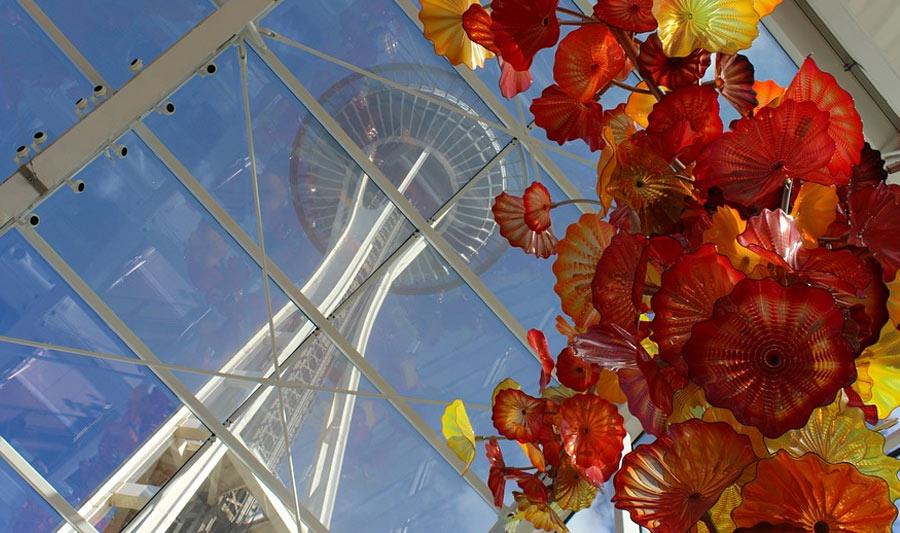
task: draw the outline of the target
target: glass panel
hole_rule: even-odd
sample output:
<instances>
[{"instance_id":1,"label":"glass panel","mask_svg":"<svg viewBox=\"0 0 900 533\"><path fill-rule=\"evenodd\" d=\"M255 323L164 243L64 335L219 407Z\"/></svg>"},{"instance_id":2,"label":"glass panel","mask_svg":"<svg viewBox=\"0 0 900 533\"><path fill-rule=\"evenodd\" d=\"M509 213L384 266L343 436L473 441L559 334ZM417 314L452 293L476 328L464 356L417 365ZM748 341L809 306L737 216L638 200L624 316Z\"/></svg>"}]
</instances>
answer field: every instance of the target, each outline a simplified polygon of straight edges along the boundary
<instances>
[{"instance_id":1,"label":"glass panel","mask_svg":"<svg viewBox=\"0 0 900 533\"><path fill-rule=\"evenodd\" d=\"M177 399L143 366L2 343L0 347L0 433L76 507L141 445L179 405ZM4 272L0 310L0 331L3 335L92 350L132 356L121 343L14 230L0 238L0 270Z\"/></svg>"},{"instance_id":2,"label":"glass panel","mask_svg":"<svg viewBox=\"0 0 900 533\"><path fill-rule=\"evenodd\" d=\"M511 247L506 239L499 234L499 229L490 216L490 206L496 193L489 197L484 197L476 187L462 199L448 215L449 226L443 233L454 248L464 256L476 240L468 217L464 216L473 210L473 204L481 200L486 206L487 213L480 214L486 228L476 241L481 244L472 266L491 291L525 328L537 328L545 331L554 355L563 348L564 338L557 334L554 325L557 314L561 314L559 300L553 290L556 279L552 271L553 258L544 260L526 254L520 249ZM523 148L517 147L505 157L496 169L496 174L503 174L502 189L513 195L522 196L524 190L534 179L534 168L529 155ZM578 220L582 213L574 206L569 205L552 210L553 227L558 238L563 238L567 225ZM540 180L547 187L553 200L564 198L563 194L543 171ZM483 181L491 180L495 176L489 174ZM528 383L536 377L529 376Z\"/></svg>"},{"instance_id":3,"label":"glass panel","mask_svg":"<svg viewBox=\"0 0 900 533\"><path fill-rule=\"evenodd\" d=\"M272 369L271 353L246 349L249 344L258 343L266 334L267 311L260 268L241 250L152 153L131 133L118 141L130 149L124 159L97 158L79 174L88 187L79 195L64 187L50 197L38 210L42 219L38 231L130 328L165 362L210 370L221 370L259 376ZM272 287L273 310L276 314L289 305L283 293ZM185 378L185 384L196 391L206 379L200 375Z\"/></svg>"},{"instance_id":4,"label":"glass panel","mask_svg":"<svg viewBox=\"0 0 900 533\"><path fill-rule=\"evenodd\" d=\"M496 514L449 466L386 400L371 397L284 388L283 392L289 415L290 448L301 502L334 531L438 531L446 529L447 516L456 517L456 529L467 531L487 531L496 519ZM371 385L355 370L324 335L317 333L284 375L287 380L335 388L375 392ZM261 428L277 425L276 419L267 413L277 411L277 398L274 394L243 436L249 433L278 434ZM287 484L288 469L284 456L278 471ZM264 436L258 445L269 449ZM267 440L277 444L277 436Z\"/></svg>"},{"instance_id":5,"label":"glass panel","mask_svg":"<svg viewBox=\"0 0 900 533\"><path fill-rule=\"evenodd\" d=\"M305 295L328 312L414 232L412 227L342 149L309 114L253 52L247 65L266 251L270 258L301 288ZM172 97L178 110L174 116L149 116L146 121L175 154L255 240L257 232L249 156L243 113L243 100L237 52L231 48L216 59L219 70L214 77L195 78Z\"/></svg>"},{"instance_id":6,"label":"glass panel","mask_svg":"<svg viewBox=\"0 0 900 533\"><path fill-rule=\"evenodd\" d=\"M335 315L334 322L338 328L400 394L423 397L460 398L467 402L484 403L496 383L506 377L512 377L524 385L537 381L539 373L537 362L486 306L431 247L423 243L414 246L374 283ZM428 421L439 432L439 417Z\"/></svg>"},{"instance_id":7,"label":"glass panel","mask_svg":"<svg viewBox=\"0 0 900 533\"><path fill-rule=\"evenodd\" d=\"M351 71L307 53L274 41L271 47L353 140L423 214L435 211L512 139L507 134L469 117L469 113L497 122L468 84L455 72L433 66L402 62L375 65L372 69L376 74L440 101L441 105Z\"/></svg>"},{"instance_id":8,"label":"glass panel","mask_svg":"<svg viewBox=\"0 0 900 533\"><path fill-rule=\"evenodd\" d=\"M205 17L214 10L209 0L93 0L77 7L69 0L36 0L37 3L112 87L117 88L125 84L132 75L129 66L132 60L140 58L144 65L148 65Z\"/></svg>"},{"instance_id":9,"label":"glass panel","mask_svg":"<svg viewBox=\"0 0 900 533\"><path fill-rule=\"evenodd\" d=\"M0 530L10 532L20 532L49 533L56 530L63 521L53 508L48 504L4 461L0 461Z\"/></svg>"},{"instance_id":10,"label":"glass panel","mask_svg":"<svg viewBox=\"0 0 900 533\"><path fill-rule=\"evenodd\" d=\"M78 120L73 107L76 100L91 95L92 86L66 58L15 0L0 0L0 49L5 51L0 61L0 152L0 179L5 179L18 167L13 161L16 148L21 145L29 145L35 132L44 131L51 142Z\"/></svg>"}]
</instances>

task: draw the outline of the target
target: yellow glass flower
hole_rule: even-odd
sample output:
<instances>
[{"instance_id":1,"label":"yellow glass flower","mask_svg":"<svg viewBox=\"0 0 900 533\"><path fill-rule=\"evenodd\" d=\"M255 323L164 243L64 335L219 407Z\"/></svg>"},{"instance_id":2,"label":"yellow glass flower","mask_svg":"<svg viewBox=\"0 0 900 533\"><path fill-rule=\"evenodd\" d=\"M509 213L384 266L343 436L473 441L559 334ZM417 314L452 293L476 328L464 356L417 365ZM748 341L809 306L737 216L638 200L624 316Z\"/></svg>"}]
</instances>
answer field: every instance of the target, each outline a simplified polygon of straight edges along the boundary
<instances>
[{"instance_id":1,"label":"yellow glass flower","mask_svg":"<svg viewBox=\"0 0 900 533\"><path fill-rule=\"evenodd\" d=\"M749 48L758 34L759 15L754 7L754 0L654 0L653 13L659 24L658 35L662 43L664 53L670 57L685 57L698 48L717 53L734 54L740 50Z\"/></svg>"},{"instance_id":2,"label":"yellow glass flower","mask_svg":"<svg viewBox=\"0 0 900 533\"><path fill-rule=\"evenodd\" d=\"M900 382L895 378L900 370L900 332L889 319L882 329L877 343L865 349L856 362L858 377L853 387L860 395L864 401L875 405L878 411L879 418L886 418L896 407L900 406Z\"/></svg>"},{"instance_id":3,"label":"yellow glass flower","mask_svg":"<svg viewBox=\"0 0 900 533\"><path fill-rule=\"evenodd\" d=\"M888 483L891 499L896 500L900 495L900 480L897 475L900 470L900 460L884 455L885 439L880 433L867 429L862 411L854 407L848 407L846 397L841 393L832 404L815 409L805 427L787 432L777 439L766 439L766 444L773 453L782 448L798 458L809 452L814 453L826 461L833 464L844 462L852 463L863 474L880 477Z\"/></svg>"},{"instance_id":4,"label":"yellow glass flower","mask_svg":"<svg viewBox=\"0 0 900 533\"><path fill-rule=\"evenodd\" d=\"M434 43L435 52L448 58L452 64L457 65L463 63L473 70L477 67L483 67L485 60L493 58L494 54L482 46L472 41L468 36L463 26L463 15L470 6L478 2L474 0L422 0L422 7L418 16L424 27L424 36Z\"/></svg>"},{"instance_id":5,"label":"yellow glass flower","mask_svg":"<svg viewBox=\"0 0 900 533\"><path fill-rule=\"evenodd\" d=\"M464 475L474 460L476 453L476 444L474 431L464 406L460 399L456 399L446 408L441 419L442 425L442 432L449 447L459 459L465 463L465 467L462 473Z\"/></svg>"}]
</instances>

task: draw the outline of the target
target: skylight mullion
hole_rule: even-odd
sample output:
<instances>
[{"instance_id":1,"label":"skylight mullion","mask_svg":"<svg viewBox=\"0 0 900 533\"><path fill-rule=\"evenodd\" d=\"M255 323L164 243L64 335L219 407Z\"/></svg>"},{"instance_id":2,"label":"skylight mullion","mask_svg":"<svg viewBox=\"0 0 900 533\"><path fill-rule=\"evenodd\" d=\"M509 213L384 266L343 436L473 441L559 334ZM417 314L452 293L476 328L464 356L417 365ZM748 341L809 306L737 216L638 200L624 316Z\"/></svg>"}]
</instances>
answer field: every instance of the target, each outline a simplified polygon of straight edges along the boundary
<instances>
[{"instance_id":1,"label":"skylight mullion","mask_svg":"<svg viewBox=\"0 0 900 533\"><path fill-rule=\"evenodd\" d=\"M4 437L0 436L0 456L61 516L79 533L97 533L96 529L82 517L56 489L23 457L13 447Z\"/></svg>"},{"instance_id":2,"label":"skylight mullion","mask_svg":"<svg viewBox=\"0 0 900 533\"><path fill-rule=\"evenodd\" d=\"M157 377L232 453L241 462L248 468L288 511L294 517L293 507L287 503L290 499L283 485L238 437L225 427L210 410L183 385L173 372L160 367L161 361L107 305L46 241L31 227L19 229L23 236L85 302L140 359L152 363L150 369ZM317 531L324 532L328 530L319 523L316 517L300 508L303 514L300 518L305 524Z\"/></svg>"}]
</instances>

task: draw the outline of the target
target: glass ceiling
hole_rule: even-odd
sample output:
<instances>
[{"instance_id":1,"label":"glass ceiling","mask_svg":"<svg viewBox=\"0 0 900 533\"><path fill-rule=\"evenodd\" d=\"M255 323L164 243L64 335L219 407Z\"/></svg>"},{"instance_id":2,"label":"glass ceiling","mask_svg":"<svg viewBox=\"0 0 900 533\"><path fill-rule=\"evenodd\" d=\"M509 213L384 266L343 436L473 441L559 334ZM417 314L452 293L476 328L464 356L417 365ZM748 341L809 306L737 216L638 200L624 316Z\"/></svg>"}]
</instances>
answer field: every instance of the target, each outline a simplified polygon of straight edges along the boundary
<instances>
[{"instance_id":1,"label":"glass ceiling","mask_svg":"<svg viewBox=\"0 0 900 533\"><path fill-rule=\"evenodd\" d=\"M0 55L0 147L6 154L0 173L12 176L17 167L10 156L38 130L54 142L81 119L74 102L102 83L108 90L82 113L100 112L135 75L128 65L139 57L144 65L177 61L179 39L218 16L233 17L238 4L257 5L255 25L207 44L203 51L216 67L214 75L189 75L183 84L159 88L121 135L110 125L110 138L83 155L86 165L68 169L64 183L22 210L28 223L5 223L0 245L0 531L491 531L506 515L490 505L486 459L480 455L466 477L439 435L442 406L458 396L471 406L476 433L491 426L487 403L494 383L507 376L530 384L540 368L525 339L526 328L552 330L558 307L549 262L529 261L500 237L489 213L493 197L503 190L519 195L532 180L542 180L554 198L594 194L596 156L580 143L561 149L532 126L528 106L552 78L552 51L537 54L533 87L514 101L499 96L497 64L475 73L458 71L436 54L418 29L417 6L408 0L282 0L278 3L262 0L100 0L75 4L62 0L0 0L0 49L17 53ZM611 487L589 509L569 518L572 531L634 531L610 504ZM765 57L756 78L787 83L796 68L772 37L764 32L747 55ZM582 212L570 206L553 213L559 228L577 219ZM612 89L600 103L613 108L628 95ZM562 348L558 336L550 336L552 350ZM39 157L55 157L50 143ZM723 119L736 116L723 104Z\"/></svg>"}]
</instances>

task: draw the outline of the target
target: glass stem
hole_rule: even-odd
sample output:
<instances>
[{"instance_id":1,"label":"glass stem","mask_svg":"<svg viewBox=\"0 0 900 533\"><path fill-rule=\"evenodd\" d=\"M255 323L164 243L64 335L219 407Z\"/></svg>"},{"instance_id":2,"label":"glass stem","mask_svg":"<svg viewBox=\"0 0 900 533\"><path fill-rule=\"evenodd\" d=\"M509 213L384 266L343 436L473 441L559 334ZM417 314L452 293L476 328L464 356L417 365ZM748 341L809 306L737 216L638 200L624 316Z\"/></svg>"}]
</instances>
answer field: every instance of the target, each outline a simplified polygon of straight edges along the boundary
<instances>
[{"instance_id":1,"label":"glass stem","mask_svg":"<svg viewBox=\"0 0 900 533\"><path fill-rule=\"evenodd\" d=\"M561 206L579 203L589 204L603 206L602 202L598 200L586 199L572 199L558 202L550 204L550 210Z\"/></svg>"}]
</instances>

